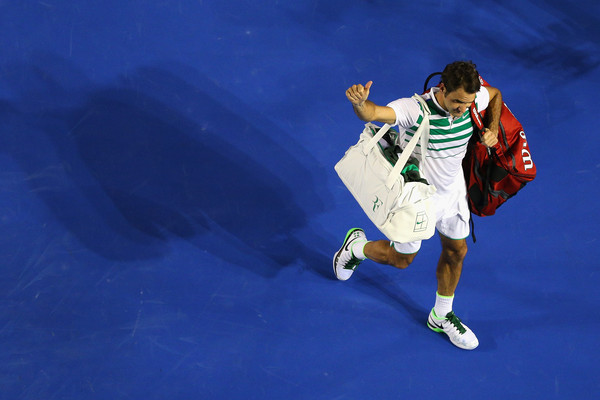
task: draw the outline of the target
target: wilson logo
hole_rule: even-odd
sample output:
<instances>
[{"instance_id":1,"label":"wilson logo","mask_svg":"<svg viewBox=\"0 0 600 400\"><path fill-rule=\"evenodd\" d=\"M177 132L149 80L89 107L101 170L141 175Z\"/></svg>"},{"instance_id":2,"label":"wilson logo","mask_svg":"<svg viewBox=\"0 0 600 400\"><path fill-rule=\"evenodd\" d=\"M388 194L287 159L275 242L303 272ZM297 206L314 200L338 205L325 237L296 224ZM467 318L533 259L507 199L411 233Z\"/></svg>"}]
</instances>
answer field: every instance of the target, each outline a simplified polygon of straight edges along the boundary
<instances>
[{"instance_id":1,"label":"wilson logo","mask_svg":"<svg viewBox=\"0 0 600 400\"><path fill-rule=\"evenodd\" d=\"M529 169L533 168L533 163L530 152L527 148L527 141L525 133L521 130L519 134L524 141L523 142L523 147L521 151L522 159L524 165L525 171Z\"/></svg>"}]
</instances>

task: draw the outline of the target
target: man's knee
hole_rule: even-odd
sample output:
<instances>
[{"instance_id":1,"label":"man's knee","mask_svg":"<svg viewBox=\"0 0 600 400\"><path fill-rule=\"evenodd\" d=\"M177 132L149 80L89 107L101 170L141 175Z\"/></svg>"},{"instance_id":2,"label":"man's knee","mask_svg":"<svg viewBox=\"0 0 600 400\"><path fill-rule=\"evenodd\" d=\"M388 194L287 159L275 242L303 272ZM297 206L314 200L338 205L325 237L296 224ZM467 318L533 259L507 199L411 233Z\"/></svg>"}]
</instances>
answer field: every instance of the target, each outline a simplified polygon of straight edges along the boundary
<instances>
[{"instance_id":1,"label":"man's knee","mask_svg":"<svg viewBox=\"0 0 600 400\"><path fill-rule=\"evenodd\" d=\"M467 254L468 250L467 243L465 239L455 240L447 238L442 238L442 256L452 263L462 262L465 258Z\"/></svg>"},{"instance_id":2,"label":"man's knee","mask_svg":"<svg viewBox=\"0 0 600 400\"><path fill-rule=\"evenodd\" d=\"M390 247L390 262L389 264L395 267L400 269L404 269L408 267L413 261L417 254L418 253L409 254L405 254L397 252L393 247Z\"/></svg>"}]
</instances>

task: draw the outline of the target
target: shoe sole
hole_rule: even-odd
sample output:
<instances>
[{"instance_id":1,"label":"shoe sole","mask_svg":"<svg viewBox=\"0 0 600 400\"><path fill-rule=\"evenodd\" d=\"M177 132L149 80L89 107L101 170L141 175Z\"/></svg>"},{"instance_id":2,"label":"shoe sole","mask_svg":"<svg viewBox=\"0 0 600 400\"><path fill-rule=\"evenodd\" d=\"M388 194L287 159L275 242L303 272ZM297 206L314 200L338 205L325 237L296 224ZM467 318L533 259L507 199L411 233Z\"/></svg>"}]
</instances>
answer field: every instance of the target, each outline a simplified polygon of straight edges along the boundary
<instances>
[{"instance_id":1,"label":"shoe sole","mask_svg":"<svg viewBox=\"0 0 600 400\"><path fill-rule=\"evenodd\" d=\"M356 231L360 231L358 230L365 232L360 228L353 228L348 231L346 236L342 245L336 254L334 255L333 260L333 270L334 274L338 280L343 280L338 277L336 269L336 262L340 254L343 250L344 248L347 244L348 240L352 234Z\"/></svg>"}]
</instances>

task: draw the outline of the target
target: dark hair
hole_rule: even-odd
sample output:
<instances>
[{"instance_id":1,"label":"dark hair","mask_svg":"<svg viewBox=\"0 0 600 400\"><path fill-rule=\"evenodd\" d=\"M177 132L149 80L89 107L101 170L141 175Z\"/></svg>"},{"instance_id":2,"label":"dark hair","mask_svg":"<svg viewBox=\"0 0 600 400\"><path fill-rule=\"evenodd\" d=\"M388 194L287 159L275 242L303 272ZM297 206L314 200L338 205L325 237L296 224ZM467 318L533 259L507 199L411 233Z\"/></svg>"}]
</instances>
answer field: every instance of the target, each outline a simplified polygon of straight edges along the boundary
<instances>
[{"instance_id":1,"label":"dark hair","mask_svg":"<svg viewBox=\"0 0 600 400\"><path fill-rule=\"evenodd\" d=\"M448 92L452 92L461 88L463 88L465 92L472 94L473 93L477 93L480 89L481 84L479 78L479 74L476 69L476 65L470 61L457 61L447 65L442 73L442 77L441 80Z\"/></svg>"}]
</instances>

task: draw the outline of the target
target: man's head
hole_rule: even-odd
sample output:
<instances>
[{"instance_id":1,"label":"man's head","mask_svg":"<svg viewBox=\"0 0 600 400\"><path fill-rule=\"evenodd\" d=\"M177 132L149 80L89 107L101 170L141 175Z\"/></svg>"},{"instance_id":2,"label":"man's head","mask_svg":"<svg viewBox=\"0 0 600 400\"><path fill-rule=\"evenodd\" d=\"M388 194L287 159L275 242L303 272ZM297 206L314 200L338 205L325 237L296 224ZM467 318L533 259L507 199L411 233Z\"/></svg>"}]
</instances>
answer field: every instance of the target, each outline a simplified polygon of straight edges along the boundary
<instances>
[{"instance_id":1,"label":"man's head","mask_svg":"<svg viewBox=\"0 0 600 400\"><path fill-rule=\"evenodd\" d=\"M441 98L440 105L454 117L461 116L475 99L475 95L479 90L481 85L476 67L472 62L458 61L447 65L442 73Z\"/></svg>"},{"instance_id":2,"label":"man's head","mask_svg":"<svg viewBox=\"0 0 600 400\"><path fill-rule=\"evenodd\" d=\"M452 92L462 87L466 93L474 94L478 92L480 88L480 84L479 75L476 69L476 65L469 61L457 61L447 65L442 73L441 81L448 92Z\"/></svg>"}]
</instances>

